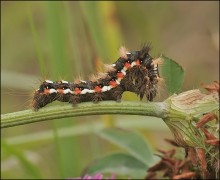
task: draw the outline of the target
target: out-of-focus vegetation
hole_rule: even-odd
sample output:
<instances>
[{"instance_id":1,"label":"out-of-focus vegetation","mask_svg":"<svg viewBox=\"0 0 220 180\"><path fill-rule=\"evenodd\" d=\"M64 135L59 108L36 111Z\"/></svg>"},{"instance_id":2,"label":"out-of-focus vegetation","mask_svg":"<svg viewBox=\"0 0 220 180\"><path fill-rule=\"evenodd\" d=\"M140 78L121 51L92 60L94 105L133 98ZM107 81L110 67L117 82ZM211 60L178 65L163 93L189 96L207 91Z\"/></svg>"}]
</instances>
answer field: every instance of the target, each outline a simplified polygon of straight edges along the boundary
<instances>
[{"instance_id":1,"label":"out-of-focus vegetation","mask_svg":"<svg viewBox=\"0 0 220 180\"><path fill-rule=\"evenodd\" d=\"M197 88L202 83L208 83L218 79L219 67L219 11L218 2L110 2L84 2L1 2L1 114L27 109L34 89L38 88L40 81L46 78L53 80L65 79L72 82L79 75L85 80L89 74L96 72L102 63L112 63L117 60L118 55L117 50L123 44L130 50L138 50L144 42L151 42L152 46L151 56L157 57L162 53L175 60L185 68L185 80L182 90ZM118 149L95 136L93 132L106 127L125 127L129 129L137 130L143 134L154 149L162 145L166 146L163 142L163 138L172 137L168 129L160 119L134 116L94 116L65 119L45 122L6 129L2 130L1 157L1 178L63 178L79 176L85 166L97 156ZM137 97L130 93L126 93L123 99L138 101ZM167 93L161 88L157 101L167 98Z\"/></svg>"}]
</instances>

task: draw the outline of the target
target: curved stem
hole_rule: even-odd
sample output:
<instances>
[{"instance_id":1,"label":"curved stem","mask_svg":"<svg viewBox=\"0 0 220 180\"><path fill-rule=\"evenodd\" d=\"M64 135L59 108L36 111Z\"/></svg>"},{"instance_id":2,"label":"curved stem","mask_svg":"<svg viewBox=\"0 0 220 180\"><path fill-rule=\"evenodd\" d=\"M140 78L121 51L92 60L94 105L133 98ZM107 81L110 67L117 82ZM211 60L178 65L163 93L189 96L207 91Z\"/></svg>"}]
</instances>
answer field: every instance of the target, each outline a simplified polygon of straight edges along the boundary
<instances>
[{"instance_id":1,"label":"curved stem","mask_svg":"<svg viewBox=\"0 0 220 180\"><path fill-rule=\"evenodd\" d=\"M163 118L165 118L167 114L167 108L166 103L160 102L152 102L148 103L140 102L134 102L124 101L119 103L112 101L104 101L99 103L95 104L91 102L81 103L74 107L69 104L62 106L55 106L43 108L36 112L31 110L27 110L1 115L1 128L5 128L25 124L43 121L55 119L59 119L67 117L81 116L92 115L115 114L139 115L148 116L153 116Z\"/></svg>"}]
</instances>

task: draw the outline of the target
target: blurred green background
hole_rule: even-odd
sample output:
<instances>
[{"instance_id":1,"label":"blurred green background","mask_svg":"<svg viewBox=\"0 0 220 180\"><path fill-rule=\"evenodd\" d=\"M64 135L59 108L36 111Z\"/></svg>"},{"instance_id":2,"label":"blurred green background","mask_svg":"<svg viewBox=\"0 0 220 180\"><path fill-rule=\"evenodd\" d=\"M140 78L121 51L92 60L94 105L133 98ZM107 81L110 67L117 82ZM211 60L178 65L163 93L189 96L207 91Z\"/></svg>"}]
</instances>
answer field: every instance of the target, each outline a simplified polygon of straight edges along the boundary
<instances>
[{"instance_id":1,"label":"blurred green background","mask_svg":"<svg viewBox=\"0 0 220 180\"><path fill-rule=\"evenodd\" d=\"M151 2L114 2L108 1L104 2L45 2L12 2L1 1L1 113L3 114L27 109L31 101L33 91L38 88L41 80L50 79L54 81L62 79L72 81L79 76L84 79L99 70L102 63L114 63L118 57L118 49L122 44L130 50L139 50L142 44L150 42L152 46L151 56L155 57L164 54L182 65L185 71L185 78L182 91L198 88L201 83L210 83L219 78L219 2L163 2L159 1ZM5 129L1 130L1 178L65 178L79 176L85 166L92 160L102 154L119 149L95 136L92 132L108 127L119 127L140 131L155 151L158 147L166 149L170 147L162 140L173 136L161 119L149 117L129 116L114 116L106 115L104 116L80 117L43 122ZM126 92L122 99L138 101L137 96ZM156 101L162 101L168 96L162 87ZM55 102L50 105L58 104L62 105L63 103Z\"/></svg>"}]
</instances>

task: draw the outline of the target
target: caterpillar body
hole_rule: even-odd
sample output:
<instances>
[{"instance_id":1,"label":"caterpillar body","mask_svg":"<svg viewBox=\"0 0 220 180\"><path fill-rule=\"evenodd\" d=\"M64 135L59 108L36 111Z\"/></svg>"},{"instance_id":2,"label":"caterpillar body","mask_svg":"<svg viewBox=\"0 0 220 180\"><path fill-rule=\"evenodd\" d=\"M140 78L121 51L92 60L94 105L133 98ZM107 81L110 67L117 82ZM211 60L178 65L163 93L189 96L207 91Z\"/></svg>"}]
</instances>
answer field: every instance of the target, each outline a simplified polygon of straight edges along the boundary
<instances>
[{"instance_id":1,"label":"caterpillar body","mask_svg":"<svg viewBox=\"0 0 220 180\"><path fill-rule=\"evenodd\" d=\"M152 58L149 54L150 49L149 45L144 45L140 51L134 51L128 52L124 47L120 48L120 56L116 62L110 65L106 65L106 72L100 74L96 77L86 81L81 80L74 82L69 82L62 80L54 82L50 80L45 80L35 92L32 103L33 110L37 111L39 109L56 100L64 102L68 102L75 105L81 102L94 101L92 102L96 103L103 100L114 100L120 102L123 92L128 91L136 93L140 97L141 101L145 95L149 101L153 100L157 93L157 84L159 79L158 64L161 62Z\"/></svg>"}]
</instances>

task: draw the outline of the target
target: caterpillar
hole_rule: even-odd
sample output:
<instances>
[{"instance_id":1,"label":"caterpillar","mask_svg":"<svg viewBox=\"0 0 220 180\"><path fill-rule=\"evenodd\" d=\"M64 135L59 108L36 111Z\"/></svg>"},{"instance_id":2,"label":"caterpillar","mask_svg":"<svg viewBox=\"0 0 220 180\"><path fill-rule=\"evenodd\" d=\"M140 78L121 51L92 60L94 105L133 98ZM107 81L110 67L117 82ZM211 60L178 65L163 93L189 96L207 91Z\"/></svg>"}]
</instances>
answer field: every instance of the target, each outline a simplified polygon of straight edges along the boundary
<instances>
[{"instance_id":1,"label":"caterpillar","mask_svg":"<svg viewBox=\"0 0 220 180\"><path fill-rule=\"evenodd\" d=\"M139 96L142 101L144 95L151 102L157 93L157 84L160 78L159 73L158 66L161 62L160 58L154 59L149 55L150 47L149 45L144 45L141 50L137 51L132 51L128 52L125 47L120 47L119 52L120 56L116 62L110 65L105 65L106 72L100 73L86 81L80 80L74 82L70 82L62 80L54 82L50 80L46 80L42 82L38 89L35 91L32 102L32 107L34 111L36 111L50 103L57 100L58 101L71 103L74 107L77 103L91 101L95 103L104 100L114 100L120 103L122 96L123 92L128 91L135 93Z\"/></svg>"}]
</instances>

